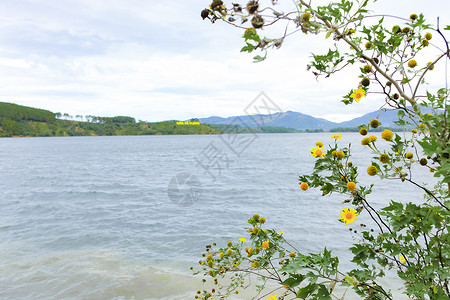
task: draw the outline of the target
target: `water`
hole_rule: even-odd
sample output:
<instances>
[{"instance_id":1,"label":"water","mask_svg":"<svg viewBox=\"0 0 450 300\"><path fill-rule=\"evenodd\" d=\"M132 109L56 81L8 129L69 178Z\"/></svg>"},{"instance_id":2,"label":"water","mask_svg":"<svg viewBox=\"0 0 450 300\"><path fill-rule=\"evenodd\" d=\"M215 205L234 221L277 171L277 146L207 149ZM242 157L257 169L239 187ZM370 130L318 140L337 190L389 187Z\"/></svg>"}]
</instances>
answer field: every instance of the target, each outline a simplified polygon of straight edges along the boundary
<instances>
[{"instance_id":1,"label":"water","mask_svg":"<svg viewBox=\"0 0 450 300\"><path fill-rule=\"evenodd\" d=\"M255 139L238 156L217 136L153 136L30 138L6 138L0 140L0 274L0 298L5 299L192 299L193 292L199 287L199 279L190 277L189 266L196 264L206 244L216 242L220 245L243 236L247 219L257 212L268 219L267 226L284 231L287 239L303 252L318 252L325 246L336 254L349 258L347 251L353 241L347 226L337 223L337 215L346 196L321 197L319 190L303 192L298 187L298 175L312 170L314 159L308 155L317 140L331 144L330 133L317 134L279 134L241 135L248 140ZM168 184L179 173L188 173L196 176L201 184L201 195L192 206L181 207L168 198ZM401 185L384 183L376 187L379 196L370 200L378 207L399 196L405 199L420 199L422 193L406 184ZM222 156L220 174L217 169L210 169L214 179L196 162L212 149L229 157ZM361 137L355 133L344 134L341 144L352 143L356 147L354 162L362 161L371 153L359 145ZM367 216L363 214L359 218L366 223ZM379 182L363 175L368 182ZM343 267L349 266L343 259ZM363 164L361 170L368 166Z\"/></svg>"}]
</instances>

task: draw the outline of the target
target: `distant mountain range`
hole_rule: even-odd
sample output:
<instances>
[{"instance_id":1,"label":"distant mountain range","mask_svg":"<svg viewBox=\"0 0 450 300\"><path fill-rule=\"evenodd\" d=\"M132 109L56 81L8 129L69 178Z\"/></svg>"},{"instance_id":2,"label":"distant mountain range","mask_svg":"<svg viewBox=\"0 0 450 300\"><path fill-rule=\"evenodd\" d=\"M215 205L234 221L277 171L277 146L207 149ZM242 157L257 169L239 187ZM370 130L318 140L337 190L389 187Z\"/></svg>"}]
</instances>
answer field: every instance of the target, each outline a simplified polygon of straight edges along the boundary
<instances>
[{"instance_id":1,"label":"distant mountain range","mask_svg":"<svg viewBox=\"0 0 450 300\"><path fill-rule=\"evenodd\" d=\"M216 116L212 116L207 118L199 118L201 123L210 124L230 124L250 127L251 128L255 128L265 126L283 127L297 129L297 130L316 129L328 130L333 128L342 127L356 127L363 124L367 124L372 119L378 118L383 127L398 127L394 122L397 118L397 111L381 111L377 110L352 120L338 123L329 121L322 118L316 118L312 116L292 111L267 115L246 115L229 117L225 118Z\"/></svg>"}]
</instances>

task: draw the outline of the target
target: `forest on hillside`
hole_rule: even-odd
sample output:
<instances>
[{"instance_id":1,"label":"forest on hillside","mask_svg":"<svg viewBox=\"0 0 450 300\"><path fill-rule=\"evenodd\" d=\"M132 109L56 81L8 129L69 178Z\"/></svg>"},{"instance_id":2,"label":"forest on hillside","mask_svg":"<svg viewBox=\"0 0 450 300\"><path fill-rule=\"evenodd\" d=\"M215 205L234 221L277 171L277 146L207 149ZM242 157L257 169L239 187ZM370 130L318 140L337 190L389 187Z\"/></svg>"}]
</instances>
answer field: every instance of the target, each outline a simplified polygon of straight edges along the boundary
<instances>
[{"instance_id":1,"label":"forest on hillside","mask_svg":"<svg viewBox=\"0 0 450 300\"><path fill-rule=\"evenodd\" d=\"M65 120L57 118L62 116L61 114L52 112L47 110L33 108L10 103L0 102L0 137L4 137L21 136L25 137L52 136L96 136L119 135L173 135L208 134L220 134L221 131L206 124L192 125L177 125L175 121L153 122L136 121L134 118L125 116L109 117L92 117L87 121Z\"/></svg>"}]
</instances>

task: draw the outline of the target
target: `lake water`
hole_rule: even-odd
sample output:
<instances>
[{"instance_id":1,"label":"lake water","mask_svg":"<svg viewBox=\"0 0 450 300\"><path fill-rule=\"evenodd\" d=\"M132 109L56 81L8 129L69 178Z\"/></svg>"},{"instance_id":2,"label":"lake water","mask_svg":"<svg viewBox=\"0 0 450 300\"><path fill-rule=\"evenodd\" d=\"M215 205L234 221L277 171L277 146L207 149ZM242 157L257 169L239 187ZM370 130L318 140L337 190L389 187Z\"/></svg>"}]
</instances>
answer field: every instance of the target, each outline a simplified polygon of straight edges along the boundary
<instances>
[{"instance_id":1,"label":"lake water","mask_svg":"<svg viewBox=\"0 0 450 300\"><path fill-rule=\"evenodd\" d=\"M191 299L199 284L200 278L191 278L189 268L196 265L206 244L216 242L220 245L243 236L248 218L257 213L267 218L267 226L284 232L285 237L300 250L306 252L318 252L325 246L336 254L349 258L347 251L353 241L346 225L336 222L345 196L322 197L319 190L300 191L298 183L298 175L312 170L314 159L308 155L317 140L327 144L332 142L329 133L315 134L275 134L241 135L237 137L212 136L147 136L24 138L0 138L0 299ZM422 193L406 183L401 185L384 183L375 187L378 197L370 199L378 208L392 199L420 200ZM348 132L339 143L354 145L354 163L362 162L371 152L360 145L361 135ZM377 179L362 174L361 180L377 183ZM359 220L368 225L368 216L363 213ZM342 259L343 268L349 267L349 263ZM367 164L361 164L361 170L367 169Z\"/></svg>"}]
</instances>

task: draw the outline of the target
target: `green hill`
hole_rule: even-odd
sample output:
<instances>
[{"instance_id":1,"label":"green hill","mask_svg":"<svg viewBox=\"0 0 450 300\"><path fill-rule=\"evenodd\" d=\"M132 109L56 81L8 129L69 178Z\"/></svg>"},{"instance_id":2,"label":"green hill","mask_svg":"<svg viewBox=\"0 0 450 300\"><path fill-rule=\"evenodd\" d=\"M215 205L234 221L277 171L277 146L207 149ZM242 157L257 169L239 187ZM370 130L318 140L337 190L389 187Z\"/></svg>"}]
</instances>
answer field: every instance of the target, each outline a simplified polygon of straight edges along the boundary
<instances>
[{"instance_id":1,"label":"green hill","mask_svg":"<svg viewBox=\"0 0 450 300\"><path fill-rule=\"evenodd\" d=\"M0 102L0 137L23 136L29 137L44 136L94 136L117 135L179 135L202 134L220 134L221 131L206 124L190 125L177 125L177 121L151 122L137 122L134 118L125 116L109 117L93 117L91 122L64 120L57 119L55 113L47 110L33 108L10 103Z\"/></svg>"}]
</instances>

